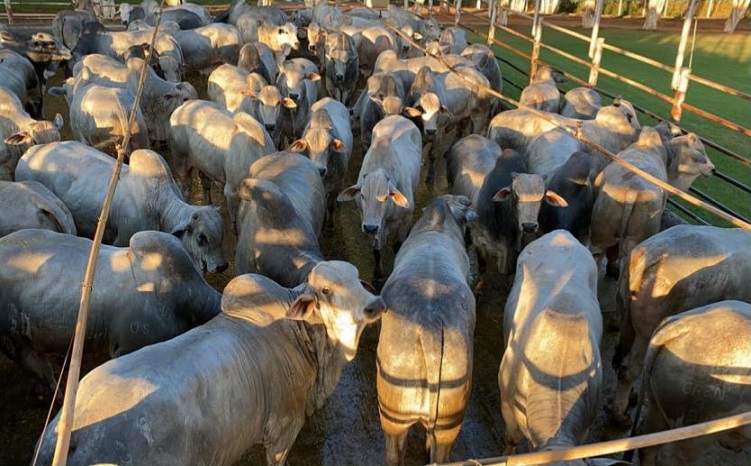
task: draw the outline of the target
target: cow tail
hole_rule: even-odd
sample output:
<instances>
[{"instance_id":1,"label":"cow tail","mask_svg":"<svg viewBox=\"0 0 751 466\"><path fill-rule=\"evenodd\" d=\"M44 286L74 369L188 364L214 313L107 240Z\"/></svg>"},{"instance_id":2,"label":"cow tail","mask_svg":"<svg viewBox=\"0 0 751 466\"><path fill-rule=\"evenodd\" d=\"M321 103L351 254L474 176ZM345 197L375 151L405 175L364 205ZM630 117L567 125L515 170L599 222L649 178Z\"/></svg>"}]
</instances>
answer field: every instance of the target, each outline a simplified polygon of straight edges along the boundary
<instances>
[{"instance_id":1,"label":"cow tail","mask_svg":"<svg viewBox=\"0 0 751 466\"><path fill-rule=\"evenodd\" d=\"M622 364L623 360L630 351L635 338L635 331L631 316L631 303L637 290L632 290L631 283L631 277L637 278L641 287L641 278L644 274L647 249L641 246L639 246L632 251L631 255L628 259L628 267L622 267L622 273L619 279L618 288L616 295L616 311L621 319L620 334L619 341L615 349L612 362L613 368L617 371Z\"/></svg>"},{"instance_id":2,"label":"cow tail","mask_svg":"<svg viewBox=\"0 0 751 466\"><path fill-rule=\"evenodd\" d=\"M688 332L689 328L679 325L670 325L675 322L680 320L680 316L672 316L664 319L657 328L652 337L644 359L644 365L641 385L638 398L637 407L630 433L630 437L634 437L636 434L647 391L649 390L650 384L650 374L657 356L661 349L670 341L680 337ZM629 450L624 453L623 460L631 462L634 450ZM652 409L658 409L656 405L649 408ZM663 330L670 326L667 331Z\"/></svg>"},{"instance_id":3,"label":"cow tail","mask_svg":"<svg viewBox=\"0 0 751 466\"><path fill-rule=\"evenodd\" d=\"M435 386L435 391L431 405L432 410L429 414L427 429L432 452L435 448L437 438L435 433L438 422L439 414L440 392L443 364L445 349L445 332L443 322L437 322L437 328L427 329L422 333L423 337L423 349L426 368L426 373L428 384L428 389ZM439 331L439 339L435 338L435 330Z\"/></svg>"}]
</instances>

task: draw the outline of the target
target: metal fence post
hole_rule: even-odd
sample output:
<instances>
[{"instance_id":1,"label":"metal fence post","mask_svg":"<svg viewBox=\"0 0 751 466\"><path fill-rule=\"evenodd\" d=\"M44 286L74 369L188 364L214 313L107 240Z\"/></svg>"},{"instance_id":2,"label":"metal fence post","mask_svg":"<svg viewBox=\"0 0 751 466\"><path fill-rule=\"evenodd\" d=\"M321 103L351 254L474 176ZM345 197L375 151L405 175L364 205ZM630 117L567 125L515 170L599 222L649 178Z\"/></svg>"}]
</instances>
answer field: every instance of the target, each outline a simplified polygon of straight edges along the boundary
<instances>
[{"instance_id":1,"label":"metal fence post","mask_svg":"<svg viewBox=\"0 0 751 466\"><path fill-rule=\"evenodd\" d=\"M530 73L529 77L530 79L529 83L531 84L534 79L538 65L539 54L541 46L540 47L542 36L542 28L540 24L536 26L532 52L530 60Z\"/></svg>"},{"instance_id":2,"label":"metal fence post","mask_svg":"<svg viewBox=\"0 0 751 466\"><path fill-rule=\"evenodd\" d=\"M597 38L594 50L592 61L592 67L590 71L588 82L589 86L595 87L597 84L602 56L603 48L605 40L604 38Z\"/></svg>"},{"instance_id":3,"label":"metal fence post","mask_svg":"<svg viewBox=\"0 0 751 466\"><path fill-rule=\"evenodd\" d=\"M489 46L492 45L495 38L496 30L496 24L498 4L500 3L500 0L495 1L491 0L490 7L490 21L488 33L488 38L487 43Z\"/></svg>"},{"instance_id":4,"label":"metal fence post","mask_svg":"<svg viewBox=\"0 0 751 466\"><path fill-rule=\"evenodd\" d=\"M685 100L689 82L689 75L692 69L688 68L683 68L680 73L680 80L675 94L671 111L671 121L676 124L680 121L682 114L682 105Z\"/></svg>"},{"instance_id":5,"label":"metal fence post","mask_svg":"<svg viewBox=\"0 0 751 466\"><path fill-rule=\"evenodd\" d=\"M458 26L461 19L462 0L456 0L455 9L456 7L455 18L455 26Z\"/></svg>"}]
</instances>

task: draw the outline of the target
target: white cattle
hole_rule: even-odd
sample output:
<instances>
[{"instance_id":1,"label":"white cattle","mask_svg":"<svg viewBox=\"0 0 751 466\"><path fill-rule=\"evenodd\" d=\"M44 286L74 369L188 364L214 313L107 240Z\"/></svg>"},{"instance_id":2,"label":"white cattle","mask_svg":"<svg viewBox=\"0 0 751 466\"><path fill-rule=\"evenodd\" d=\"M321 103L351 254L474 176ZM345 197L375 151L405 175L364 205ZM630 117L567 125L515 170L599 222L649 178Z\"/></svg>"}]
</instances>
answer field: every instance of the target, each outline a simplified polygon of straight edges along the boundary
<instances>
[{"instance_id":1,"label":"white cattle","mask_svg":"<svg viewBox=\"0 0 751 466\"><path fill-rule=\"evenodd\" d=\"M412 122L401 116L392 115L379 122L374 128L371 145L364 157L356 184L342 191L338 197L339 201L356 200L362 216L362 231L370 236L375 262L374 277L381 277L383 270L381 256L381 249L387 242L392 232L396 232L396 243L397 247L406 239L409 229L414 208L414 193L419 182L422 154L422 143L419 129Z\"/></svg>"},{"instance_id":2,"label":"white cattle","mask_svg":"<svg viewBox=\"0 0 751 466\"><path fill-rule=\"evenodd\" d=\"M590 120L595 118L601 107L601 97L599 93L591 88L583 87L577 87L565 93L561 104L560 115L571 118L584 119Z\"/></svg>"},{"instance_id":3,"label":"white cattle","mask_svg":"<svg viewBox=\"0 0 751 466\"><path fill-rule=\"evenodd\" d=\"M187 102L175 110L170 118L170 140L169 144L176 173L186 199L191 199L192 172L195 168L206 177L203 179L204 201L211 204L209 179L224 184L224 194L226 198L230 220L235 223L239 199L237 191L253 162L275 150L273 141L261 124L252 117L242 112L233 114L212 102L196 100Z\"/></svg>"},{"instance_id":4,"label":"white cattle","mask_svg":"<svg viewBox=\"0 0 751 466\"><path fill-rule=\"evenodd\" d=\"M562 75L549 66L543 65L538 68L531 83L523 89L519 100L520 104L544 111L554 113L558 111L560 100L560 92L557 87L557 83L562 83L566 82Z\"/></svg>"},{"instance_id":5,"label":"white cattle","mask_svg":"<svg viewBox=\"0 0 751 466\"><path fill-rule=\"evenodd\" d=\"M473 206L477 206L479 192L487 175L492 171L496 163L496 159L501 155L502 149L493 141L478 135L469 135L455 143L446 154L447 164L446 174L450 193L465 196L471 201Z\"/></svg>"},{"instance_id":6,"label":"white cattle","mask_svg":"<svg viewBox=\"0 0 751 466\"><path fill-rule=\"evenodd\" d=\"M137 150L130 154L130 164L123 167L104 235L104 241L109 244L124 246L136 232L147 230L158 230L171 233L179 238L191 257L196 268L203 271L218 272L225 270L228 266L221 249L224 232L223 222L217 209L212 206L200 207L188 204L183 200L166 163L160 155L150 150ZM36 146L26 152L19 163L17 180L36 180L43 184L66 204L73 215L79 235L93 237L106 192L116 160L92 148L77 142L69 141Z\"/></svg>"},{"instance_id":7,"label":"white cattle","mask_svg":"<svg viewBox=\"0 0 751 466\"><path fill-rule=\"evenodd\" d=\"M0 181L0 237L22 229L44 229L73 235L77 235L74 220L69 210L62 201L43 185L34 181L13 182L5 181Z\"/></svg>"}]
</instances>

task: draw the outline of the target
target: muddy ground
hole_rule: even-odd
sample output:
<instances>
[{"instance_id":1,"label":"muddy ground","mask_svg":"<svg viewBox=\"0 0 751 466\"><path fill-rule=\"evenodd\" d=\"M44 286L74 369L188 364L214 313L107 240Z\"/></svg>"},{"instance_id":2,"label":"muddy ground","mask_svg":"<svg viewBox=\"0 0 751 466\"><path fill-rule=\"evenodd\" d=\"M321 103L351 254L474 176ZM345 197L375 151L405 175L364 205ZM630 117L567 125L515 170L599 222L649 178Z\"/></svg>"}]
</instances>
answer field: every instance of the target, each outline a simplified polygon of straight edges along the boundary
<instances>
[{"instance_id":1,"label":"muddy ground","mask_svg":"<svg viewBox=\"0 0 751 466\"><path fill-rule=\"evenodd\" d=\"M374 465L384 463L384 442L379 422L375 381L375 356L379 327L374 325L364 331L357 357L345 370L339 385L324 407L312 416L301 431L289 457L290 465ZM504 448L503 431L497 375L503 350L502 339L503 308L511 282L508 278L491 274L488 278L485 294L478 299L474 354L473 390L462 430L453 450L451 460L500 456ZM32 460L34 444L44 426L51 397L39 397L34 391L34 381L2 355L0 361L0 464L29 464ZM358 267L364 279L370 280L373 266L370 250L359 228L359 215L353 203L340 204L334 218L335 232L324 239L322 246L327 258L348 260ZM600 275L599 298L607 328L601 346L604 372L603 403L614 394L615 378L610 363L617 335L613 330L615 320L613 310L615 282ZM621 437L627 434L627 429L609 424L601 407L588 435L588 443ZM731 465L749 464L751 453L749 449L739 455L715 446L697 464ZM435 185L420 184L416 196L416 217L429 199L446 191L444 166L439 162ZM424 433L416 428L408 440L407 464L424 464ZM233 276L233 251L235 239L230 232L225 242L225 251L231 265L228 271L208 279L220 291ZM67 118L67 107L62 99L47 97L45 101L45 117L51 120L57 111ZM254 447L240 465L264 464L262 447ZM363 155L357 147L350 165L348 182L354 183ZM198 90L205 90L205 78L193 78L192 81ZM393 257L386 256L386 270L390 270ZM222 199L220 191L214 191L215 203ZM66 123L64 138L71 138ZM200 195L195 195L192 200L201 204ZM51 84L61 81L59 74Z\"/></svg>"}]
</instances>

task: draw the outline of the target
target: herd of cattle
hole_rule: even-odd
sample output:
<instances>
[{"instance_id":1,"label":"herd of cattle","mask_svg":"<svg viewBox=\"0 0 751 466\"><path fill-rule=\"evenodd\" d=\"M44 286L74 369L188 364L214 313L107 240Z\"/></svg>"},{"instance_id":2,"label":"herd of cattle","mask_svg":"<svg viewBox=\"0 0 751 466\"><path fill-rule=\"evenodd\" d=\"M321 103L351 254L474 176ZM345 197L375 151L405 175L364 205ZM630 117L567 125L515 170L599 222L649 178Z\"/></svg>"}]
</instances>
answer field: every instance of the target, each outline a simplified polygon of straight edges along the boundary
<instances>
[{"instance_id":1,"label":"herd of cattle","mask_svg":"<svg viewBox=\"0 0 751 466\"><path fill-rule=\"evenodd\" d=\"M597 296L598 266L607 257L607 273L619 276L617 303L623 319L614 362L619 387L608 409L614 420L630 424L629 399L635 381L643 374L639 402L649 406L641 431L652 432L746 411L751 407L751 286L751 233L742 230L682 225L659 231L667 194L558 127L570 127L632 164L683 190L714 169L699 138L665 124L642 128L632 104L619 98L605 106L596 92L580 87L560 96L557 71L541 66L520 99L524 105L547 112L547 119L527 109L506 110L492 93L501 90L501 69L488 46L468 43L463 31L391 6L380 12L358 7L346 12L324 4L287 14L275 7L252 7L238 0L216 19L200 6L187 4L164 10L153 50L148 48L158 16L155 0L119 7L127 31L108 31L89 10L59 12L52 33L26 37L0 28L0 349L47 386L53 386L75 327L81 280L107 186L124 134L133 134L99 255L86 340L87 352L109 360L81 380L69 459L72 464L232 464L254 444L264 444L268 464L283 464L307 416L320 407L339 381L344 364L354 358L364 326L381 318L376 381L387 464L403 464L407 431L414 423L425 426L430 462L446 462L462 423L471 388L476 299L484 283L472 287L468 246L477 250L480 281L490 265L515 278L504 310L504 353L498 376L507 452L526 439L535 451L579 445L602 402L601 311ZM318 241L332 225L336 203L353 200L360 210L362 235L372 248L380 297L348 262L325 260ZM229 268L221 247L226 227L210 196L212 183L221 185L235 236L234 278L220 294L203 277ZM46 79L61 69L69 78L46 92L66 98L74 141L59 141L63 117L40 121ZM413 224L416 186L434 182L436 161L445 160L449 192L431 200ZM683 460L657 458L655 447L642 451L641 464L688 461L716 438L707 436L680 450ZM51 462L59 416L41 439L40 463ZM722 445L742 449L751 439L749 428L723 436ZM207 101L182 76L198 72L208 75ZM190 205L193 171L199 176L205 205ZM398 251L391 272L384 267L381 250L388 245ZM360 168L349 165L356 142L365 154ZM359 170L355 185L345 186L345 176ZM142 72L146 73L141 100L135 98Z\"/></svg>"}]
</instances>

